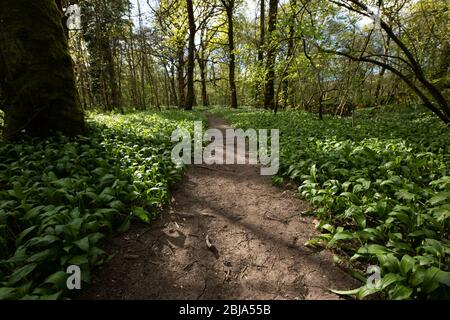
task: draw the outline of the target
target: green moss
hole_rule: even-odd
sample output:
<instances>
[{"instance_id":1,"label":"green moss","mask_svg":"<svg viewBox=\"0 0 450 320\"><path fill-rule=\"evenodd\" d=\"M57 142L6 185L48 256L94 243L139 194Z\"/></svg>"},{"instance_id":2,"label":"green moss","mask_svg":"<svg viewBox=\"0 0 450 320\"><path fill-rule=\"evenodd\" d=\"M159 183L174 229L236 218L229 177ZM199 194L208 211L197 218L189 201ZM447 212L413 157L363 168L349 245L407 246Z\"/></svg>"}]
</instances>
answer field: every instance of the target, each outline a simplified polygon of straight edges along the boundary
<instances>
[{"instance_id":1,"label":"green moss","mask_svg":"<svg viewBox=\"0 0 450 320\"><path fill-rule=\"evenodd\" d=\"M35 1L17 0L13 2L0 0L1 37L0 48L3 59L0 68L5 76L1 78L0 83L5 99L5 108L6 136L11 137L17 136L23 130L33 136L48 136L58 131L68 135L80 134L84 129L84 116L79 103L78 94L76 90L72 64L61 21L61 17L54 0Z\"/></svg>"}]
</instances>

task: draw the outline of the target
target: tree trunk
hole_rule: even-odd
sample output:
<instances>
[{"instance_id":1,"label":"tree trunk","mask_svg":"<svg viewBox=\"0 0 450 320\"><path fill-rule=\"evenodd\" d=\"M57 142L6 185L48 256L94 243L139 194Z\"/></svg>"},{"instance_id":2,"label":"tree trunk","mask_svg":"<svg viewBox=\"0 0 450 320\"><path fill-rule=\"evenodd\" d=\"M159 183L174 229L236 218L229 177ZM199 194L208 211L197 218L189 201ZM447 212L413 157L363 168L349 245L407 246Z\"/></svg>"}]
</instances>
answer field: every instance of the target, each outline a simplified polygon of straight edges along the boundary
<instances>
[{"instance_id":1,"label":"tree trunk","mask_svg":"<svg viewBox=\"0 0 450 320\"><path fill-rule=\"evenodd\" d=\"M171 101L173 106L177 106L178 104L178 98L176 89L175 72L175 66L172 60L170 68L170 85L171 89L172 101Z\"/></svg>"},{"instance_id":2,"label":"tree trunk","mask_svg":"<svg viewBox=\"0 0 450 320\"><path fill-rule=\"evenodd\" d=\"M235 4L235 0L228 0L223 2L226 11L228 26L228 34L229 56L229 82L231 98L230 104L231 108L238 108L237 93L235 77L236 60L234 38L234 25L233 16Z\"/></svg>"},{"instance_id":3,"label":"tree trunk","mask_svg":"<svg viewBox=\"0 0 450 320\"><path fill-rule=\"evenodd\" d=\"M127 57L129 66L130 78L130 82L131 100L134 107L138 107L140 103L137 82L138 82L137 78L135 49L133 36L129 39L124 38L127 43ZM128 12L128 17L130 21L132 18L132 9L130 4ZM130 26L129 32L133 33L133 28L134 27Z\"/></svg>"},{"instance_id":4,"label":"tree trunk","mask_svg":"<svg viewBox=\"0 0 450 320\"><path fill-rule=\"evenodd\" d=\"M317 82L319 91L319 119L323 121L323 99L325 94L325 90L324 90L322 77L321 72L321 68L317 67L313 59L308 53L306 40L303 37L303 53L310 63L311 67L315 73L316 75Z\"/></svg>"},{"instance_id":5,"label":"tree trunk","mask_svg":"<svg viewBox=\"0 0 450 320\"><path fill-rule=\"evenodd\" d=\"M374 99L376 106L382 105L382 101L380 101L381 90L384 76L386 72L386 68L383 66L380 71L377 83L376 90L374 95ZM389 50L390 38L387 38L386 44L385 46L384 53L385 57L383 59L383 64L387 64L388 60L388 54Z\"/></svg>"},{"instance_id":6,"label":"tree trunk","mask_svg":"<svg viewBox=\"0 0 450 320\"><path fill-rule=\"evenodd\" d=\"M185 95L185 88L184 67L184 63L185 65L184 56L184 49L185 48L181 47L178 50L178 60L177 69L178 91L178 105L181 110L185 107L186 96Z\"/></svg>"},{"instance_id":7,"label":"tree trunk","mask_svg":"<svg viewBox=\"0 0 450 320\"><path fill-rule=\"evenodd\" d=\"M412 52L388 24L382 19L380 19L380 25L387 35L398 47L405 56L408 65L414 73L415 77L421 84L427 92L427 94L417 87L411 79L407 76L391 65L387 65L382 62L364 57L353 57L342 52L330 51L332 52L351 57L354 61L361 61L373 63L385 68L400 77L422 100L425 106L433 112L450 127L450 108L446 99L439 89L428 80L421 66L414 56ZM366 15L371 12L367 5L357 0L347 0L351 6L346 3L335 3L338 5L361 14ZM437 104L438 106L434 105L427 96L428 93L431 96Z\"/></svg>"},{"instance_id":8,"label":"tree trunk","mask_svg":"<svg viewBox=\"0 0 450 320\"><path fill-rule=\"evenodd\" d=\"M276 49L276 45L274 40L276 28L278 8L278 0L270 0L269 5L269 11L268 34L269 34L268 41L266 68L265 91L264 108L274 110L275 108L275 90L274 86L275 82L275 67Z\"/></svg>"},{"instance_id":9,"label":"tree trunk","mask_svg":"<svg viewBox=\"0 0 450 320\"><path fill-rule=\"evenodd\" d=\"M194 82L195 55L195 39L196 29L194 13L193 4L193 0L186 0L188 14L189 26L189 38L188 51L187 74L187 95L185 105L185 110L192 110L195 101Z\"/></svg>"},{"instance_id":10,"label":"tree trunk","mask_svg":"<svg viewBox=\"0 0 450 320\"><path fill-rule=\"evenodd\" d=\"M201 82L202 98L202 105L206 107L210 106L209 105L209 101L207 91L207 87L206 62L204 57L204 53L203 52L199 54L198 59L198 63L200 71Z\"/></svg>"},{"instance_id":11,"label":"tree trunk","mask_svg":"<svg viewBox=\"0 0 450 320\"><path fill-rule=\"evenodd\" d=\"M118 89L116 73L112 47L110 39L104 37L103 42L103 51L105 55L105 59L107 66L107 72L109 85L111 92L111 102L108 107L108 110L111 111L115 109L119 109L121 105L121 97L120 93Z\"/></svg>"},{"instance_id":12,"label":"tree trunk","mask_svg":"<svg viewBox=\"0 0 450 320\"><path fill-rule=\"evenodd\" d=\"M144 31L142 15L140 1L138 0L137 2L139 29L140 53L141 75L140 79L141 85L141 106L143 110L147 110L146 82L145 80L146 78L146 73L145 75L147 63L146 44L145 32Z\"/></svg>"},{"instance_id":13,"label":"tree trunk","mask_svg":"<svg viewBox=\"0 0 450 320\"><path fill-rule=\"evenodd\" d=\"M291 8L291 14L289 24L289 36L287 52L286 61L290 63L290 58L291 60L294 54L295 36L295 28L296 14L297 0L291 0L290 6ZM290 100L289 95L289 86L290 82L288 79L289 74L289 70L287 70L283 76L284 77L282 87L283 92L282 93L282 107L286 108L290 105L292 105L289 100Z\"/></svg>"},{"instance_id":14,"label":"tree trunk","mask_svg":"<svg viewBox=\"0 0 450 320\"><path fill-rule=\"evenodd\" d=\"M260 35L258 47L258 67L262 69L264 62L264 55L265 35L265 18L266 20L265 13L265 0L260 0ZM260 83L256 83L255 88L255 99L257 104L259 104L259 99L261 90Z\"/></svg>"},{"instance_id":15,"label":"tree trunk","mask_svg":"<svg viewBox=\"0 0 450 320\"><path fill-rule=\"evenodd\" d=\"M264 58L264 54L265 34L265 0L260 0L260 35L258 53L258 63L261 67L262 66Z\"/></svg>"},{"instance_id":16,"label":"tree trunk","mask_svg":"<svg viewBox=\"0 0 450 320\"><path fill-rule=\"evenodd\" d=\"M23 0L10 1L6 0L0 0L0 87L6 103L4 108L5 114L5 133L7 138L13 138L19 135L22 131L32 136L49 136L59 132L68 135L74 135L82 133L85 128L84 117L80 104L75 82L72 61L68 51L68 47L61 21L61 15L54 0L31 1Z\"/></svg>"}]
</instances>

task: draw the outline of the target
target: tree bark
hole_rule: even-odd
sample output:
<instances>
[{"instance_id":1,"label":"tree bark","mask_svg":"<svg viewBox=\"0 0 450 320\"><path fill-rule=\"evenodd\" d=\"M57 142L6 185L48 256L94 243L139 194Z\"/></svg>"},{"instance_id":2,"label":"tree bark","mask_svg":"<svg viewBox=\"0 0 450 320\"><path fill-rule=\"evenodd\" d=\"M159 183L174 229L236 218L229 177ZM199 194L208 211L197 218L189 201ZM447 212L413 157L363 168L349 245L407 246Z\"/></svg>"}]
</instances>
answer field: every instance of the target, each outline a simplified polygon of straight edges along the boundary
<instances>
[{"instance_id":1,"label":"tree bark","mask_svg":"<svg viewBox=\"0 0 450 320\"><path fill-rule=\"evenodd\" d=\"M265 0L260 0L260 36L259 40L258 57L258 63L261 67L262 66L264 58L264 54L265 34Z\"/></svg>"},{"instance_id":2,"label":"tree bark","mask_svg":"<svg viewBox=\"0 0 450 320\"><path fill-rule=\"evenodd\" d=\"M127 56L129 67L131 99L134 107L138 107L140 103L138 86L136 60L134 40L132 36L130 39L125 39L128 43L127 48ZM130 4L128 11L128 17L130 21L132 18L132 9ZM134 27L130 26L129 32L133 34L133 28Z\"/></svg>"},{"instance_id":3,"label":"tree bark","mask_svg":"<svg viewBox=\"0 0 450 320\"><path fill-rule=\"evenodd\" d=\"M115 68L115 64L113 54L113 50L112 46L111 41L107 36L106 38L102 39L103 43L102 45L103 47L104 57L106 64L109 85L111 92L111 101L108 107L108 111L111 111L115 109L119 109L121 105L121 95L118 89L116 73Z\"/></svg>"},{"instance_id":4,"label":"tree bark","mask_svg":"<svg viewBox=\"0 0 450 320\"><path fill-rule=\"evenodd\" d=\"M291 0L290 4L291 10L291 15L289 21L289 36L287 52L286 61L290 62L294 54L295 36L295 28L296 14L297 0ZM282 107L287 108L289 104L292 105L289 100L289 87L290 81L288 80L289 72L287 69L284 75L283 73L282 96Z\"/></svg>"},{"instance_id":5,"label":"tree bark","mask_svg":"<svg viewBox=\"0 0 450 320\"><path fill-rule=\"evenodd\" d=\"M7 138L15 138L23 132L32 136L49 136L59 132L68 135L76 135L82 133L85 129L84 117L80 104L75 82L72 61L68 51L68 47L61 21L61 14L54 0L31 1L23 0L10 1L6 0L0 0L0 85L3 96L6 101L4 109L5 113L5 134Z\"/></svg>"},{"instance_id":6,"label":"tree bark","mask_svg":"<svg viewBox=\"0 0 450 320\"><path fill-rule=\"evenodd\" d=\"M178 91L178 105L180 109L183 109L185 106L186 97L185 92L185 87L184 66L185 62L184 57L184 47L179 47L178 50L178 60L177 69Z\"/></svg>"},{"instance_id":7,"label":"tree bark","mask_svg":"<svg viewBox=\"0 0 450 320\"><path fill-rule=\"evenodd\" d=\"M191 0L186 0L187 10L188 12L189 30L188 59L187 66L187 95L185 105L185 110L192 110L195 101L194 82L195 55L195 41L196 27L194 14L193 1Z\"/></svg>"},{"instance_id":8,"label":"tree bark","mask_svg":"<svg viewBox=\"0 0 450 320\"><path fill-rule=\"evenodd\" d=\"M275 35L277 19L278 7L278 0L270 0L269 3L268 40L268 45L266 63L265 95L264 104L264 108L274 110L275 108L275 98L274 100L275 92L275 71L276 45L274 39Z\"/></svg>"},{"instance_id":9,"label":"tree bark","mask_svg":"<svg viewBox=\"0 0 450 320\"><path fill-rule=\"evenodd\" d=\"M206 62L204 58L204 54L203 52L199 54L198 59L198 63L200 71L201 83L202 98L202 102L203 106L208 107L209 105L209 101L207 91L207 86L206 81L207 83L206 66L207 68Z\"/></svg>"},{"instance_id":10,"label":"tree bark","mask_svg":"<svg viewBox=\"0 0 450 320\"><path fill-rule=\"evenodd\" d=\"M231 96L230 103L231 108L238 108L237 93L236 82L235 78L236 60L235 50L234 35L234 20L233 20L235 5L235 0L221 0L225 8L227 18L228 26L228 34L229 56L229 82L230 92Z\"/></svg>"},{"instance_id":11,"label":"tree bark","mask_svg":"<svg viewBox=\"0 0 450 320\"><path fill-rule=\"evenodd\" d=\"M382 66L380 71L377 82L377 84L374 96L374 101L376 105L377 106L381 105L383 101L380 101L381 90L384 77L384 76L386 72L386 67ZM389 48L390 38L388 38L386 44L386 46L384 50L385 57L383 59L383 64L387 64L388 62L388 58Z\"/></svg>"},{"instance_id":12,"label":"tree bark","mask_svg":"<svg viewBox=\"0 0 450 320\"><path fill-rule=\"evenodd\" d=\"M140 1L138 0L137 2L139 29L140 55L141 73L140 77L141 87L141 108L146 111L147 107L146 83L146 76L146 71L149 72L147 65L148 64L147 60L146 39L143 23L141 8ZM149 74L149 78L153 75ZM160 99L156 98L157 102Z\"/></svg>"},{"instance_id":13,"label":"tree bark","mask_svg":"<svg viewBox=\"0 0 450 320\"><path fill-rule=\"evenodd\" d=\"M265 0L260 0L260 34L258 48L258 67L262 69L264 64L264 56L265 34L265 28L266 30L265 22L266 18L265 11L266 11L265 6ZM261 84L256 82L255 87L255 100L257 104L259 104L260 92L262 91Z\"/></svg>"},{"instance_id":14,"label":"tree bark","mask_svg":"<svg viewBox=\"0 0 450 320\"><path fill-rule=\"evenodd\" d=\"M176 89L175 72L175 66L173 62L174 61L171 61L170 72L170 85L171 91L172 101L171 101L173 106L177 106L178 104L178 98Z\"/></svg>"}]
</instances>

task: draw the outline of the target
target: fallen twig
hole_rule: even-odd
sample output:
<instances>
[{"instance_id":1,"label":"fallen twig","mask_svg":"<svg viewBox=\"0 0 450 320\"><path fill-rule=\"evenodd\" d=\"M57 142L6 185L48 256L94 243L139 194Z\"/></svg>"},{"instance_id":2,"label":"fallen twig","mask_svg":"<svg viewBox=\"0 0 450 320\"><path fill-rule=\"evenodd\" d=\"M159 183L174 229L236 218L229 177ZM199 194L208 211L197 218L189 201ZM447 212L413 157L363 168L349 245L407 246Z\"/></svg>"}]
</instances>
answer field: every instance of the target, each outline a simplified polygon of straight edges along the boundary
<instances>
[{"instance_id":1,"label":"fallen twig","mask_svg":"<svg viewBox=\"0 0 450 320\"><path fill-rule=\"evenodd\" d=\"M195 260L185 266L183 269L185 271L186 271L191 268L194 264L198 262L199 261Z\"/></svg>"}]
</instances>

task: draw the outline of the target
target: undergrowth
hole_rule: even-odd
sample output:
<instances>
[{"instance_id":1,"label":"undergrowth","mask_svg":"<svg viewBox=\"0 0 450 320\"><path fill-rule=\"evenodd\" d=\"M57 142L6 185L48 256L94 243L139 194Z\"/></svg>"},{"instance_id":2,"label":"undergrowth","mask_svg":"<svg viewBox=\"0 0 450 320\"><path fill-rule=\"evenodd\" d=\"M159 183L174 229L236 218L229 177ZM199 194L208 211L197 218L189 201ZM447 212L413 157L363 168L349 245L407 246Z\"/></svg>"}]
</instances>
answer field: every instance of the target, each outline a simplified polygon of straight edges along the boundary
<instances>
[{"instance_id":1,"label":"undergrowth","mask_svg":"<svg viewBox=\"0 0 450 320\"><path fill-rule=\"evenodd\" d=\"M236 128L281 129L280 172L272 181L279 183L286 181L295 181L300 185L299 192L316 208L313 213L321 221L317 228L321 234L306 244L334 248L340 253L337 260L357 270L358 279L368 278L362 266L375 265L380 267L382 279L376 286L369 286L364 282L360 288L338 294L353 295L360 299L377 292L389 299L431 299L450 298L450 243L449 238L450 216L450 132L441 122L428 112L406 108L398 110L373 109L358 112L352 126L352 119L327 117L322 122L311 114L299 111L285 111L276 115L267 111L236 111L220 108L213 111L227 120Z\"/></svg>"},{"instance_id":2,"label":"undergrowth","mask_svg":"<svg viewBox=\"0 0 450 320\"><path fill-rule=\"evenodd\" d=\"M151 221L158 213L161 207L170 200L170 187L182 177L183 167L174 165L171 159L171 134L173 130L182 127L193 130L193 120L203 119L199 112L164 111L156 113L151 112L123 115L89 114L90 135L70 139L62 136L48 139L25 139L12 143L0 140L0 299L54 299L70 297L66 284L68 265L80 266L83 283L89 283L91 270L107 260L109 255L101 248L100 240L114 231L126 231L133 217L145 222Z\"/></svg>"}]
</instances>

